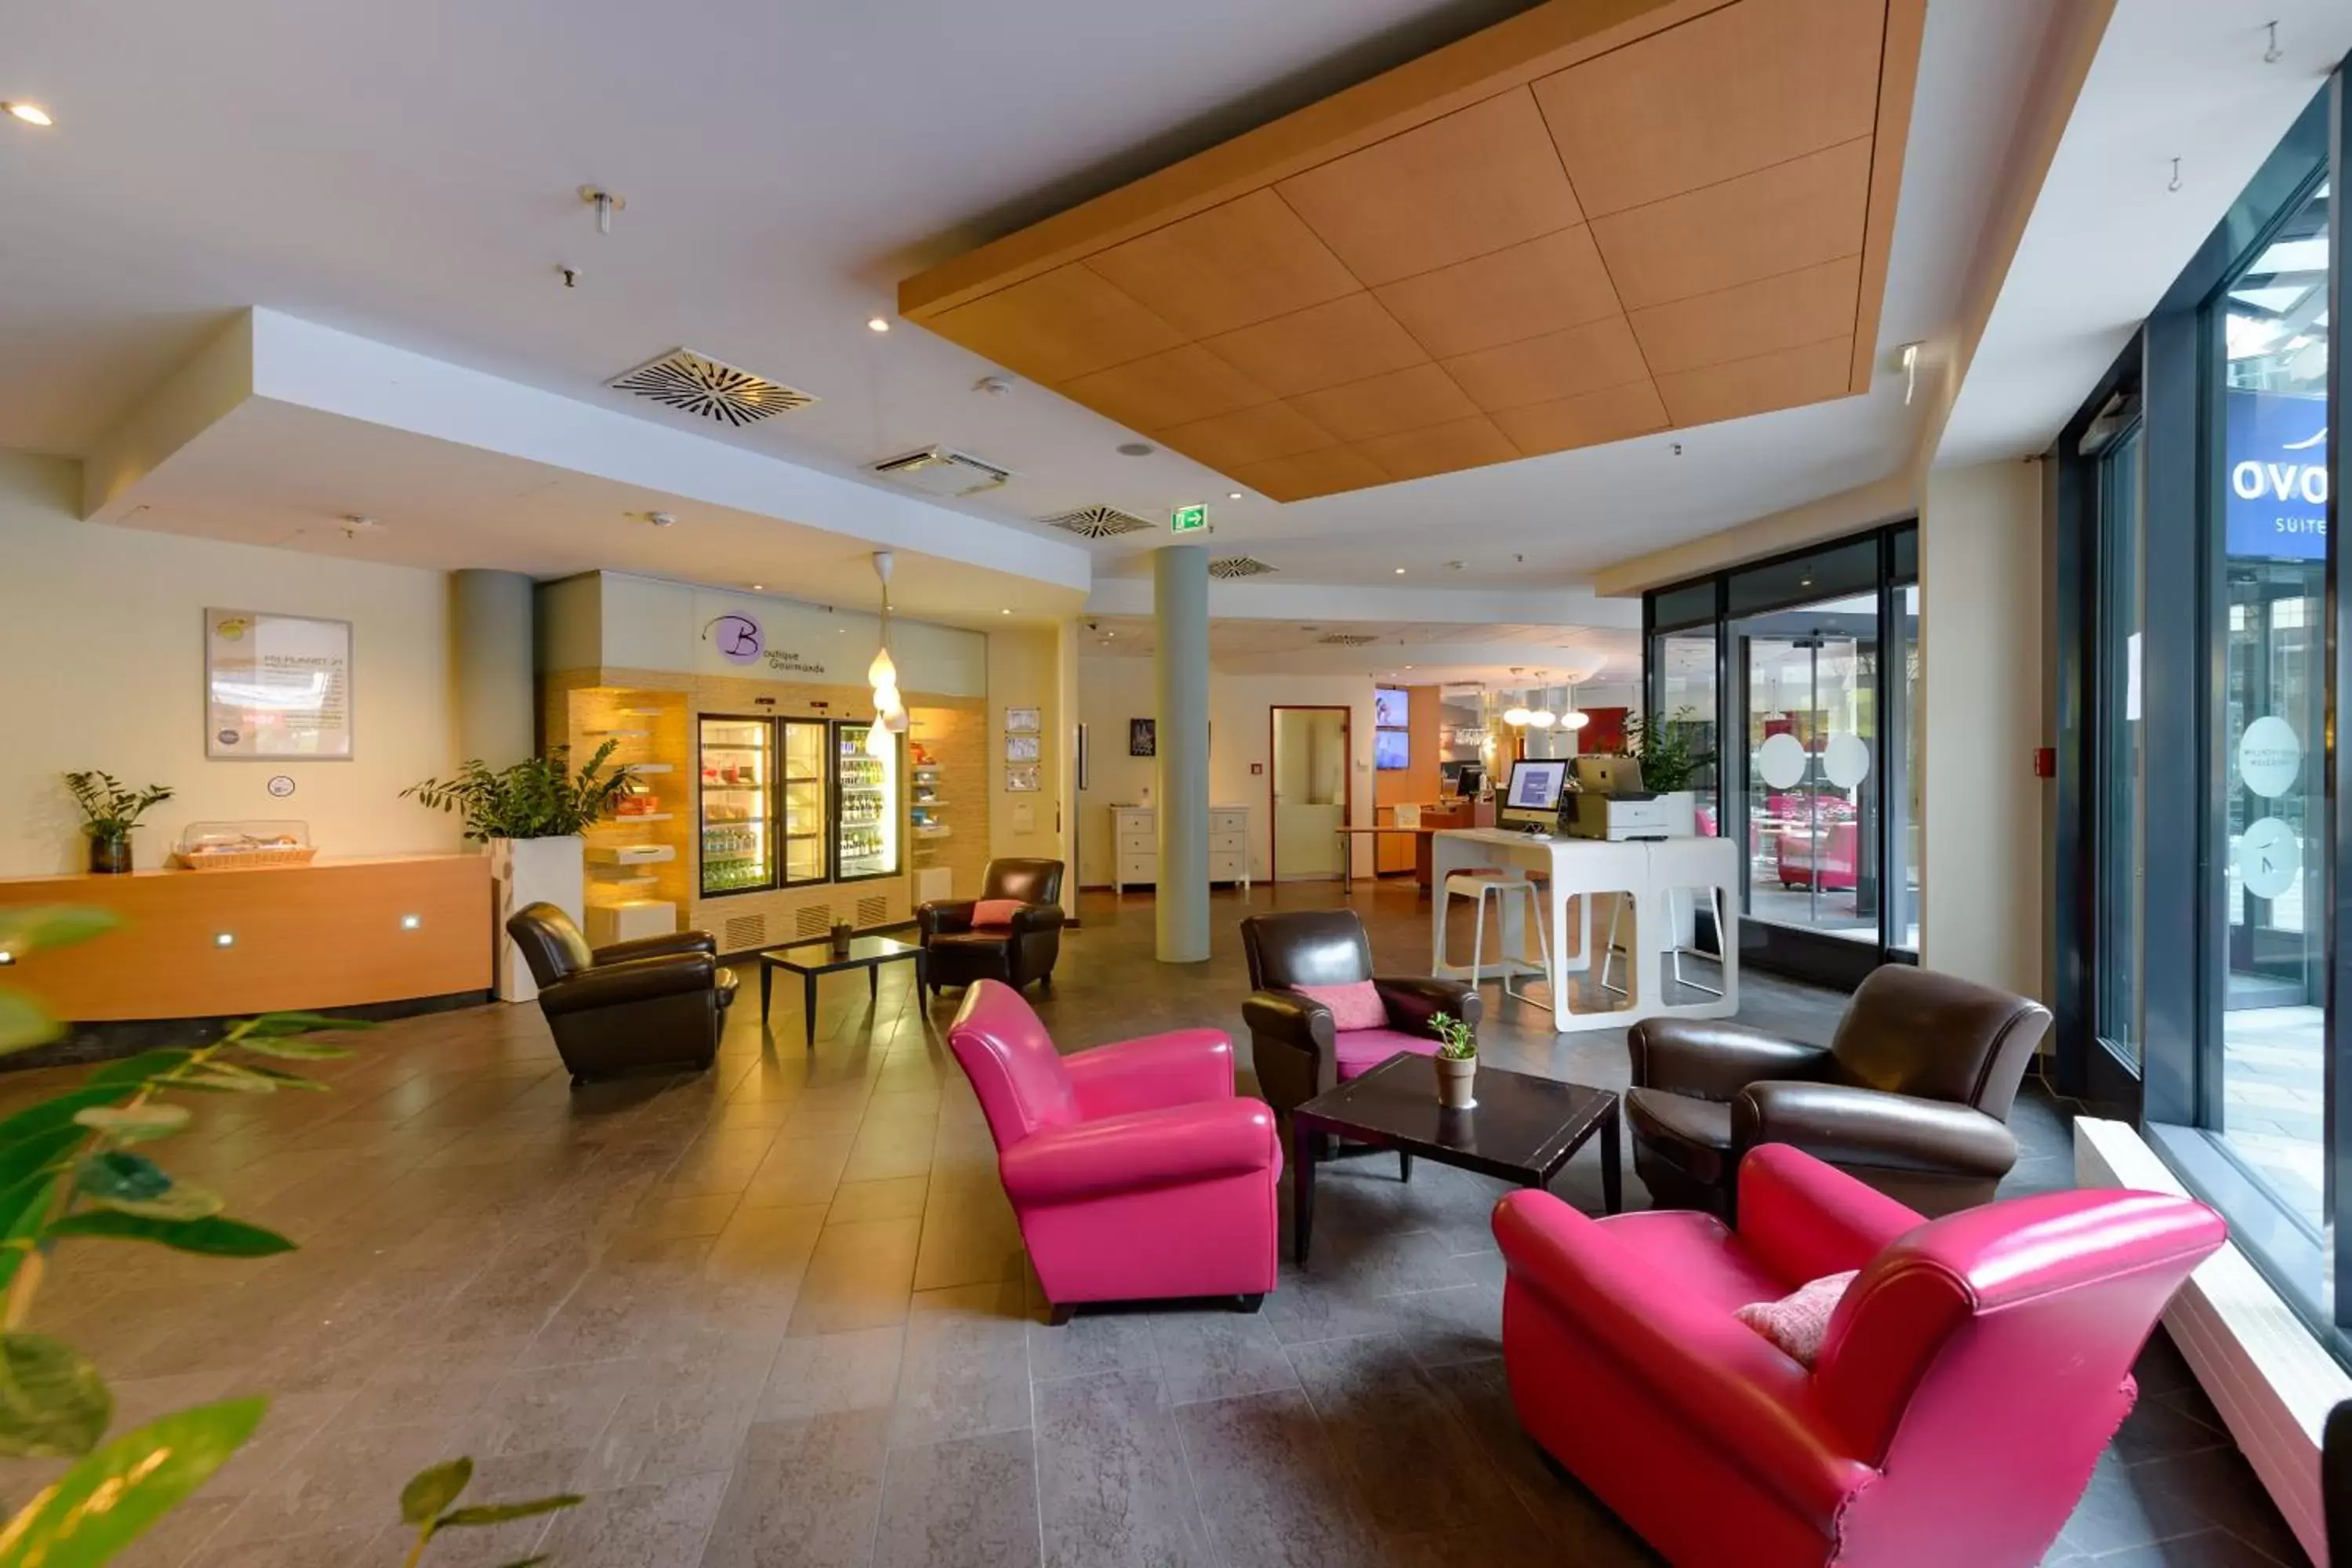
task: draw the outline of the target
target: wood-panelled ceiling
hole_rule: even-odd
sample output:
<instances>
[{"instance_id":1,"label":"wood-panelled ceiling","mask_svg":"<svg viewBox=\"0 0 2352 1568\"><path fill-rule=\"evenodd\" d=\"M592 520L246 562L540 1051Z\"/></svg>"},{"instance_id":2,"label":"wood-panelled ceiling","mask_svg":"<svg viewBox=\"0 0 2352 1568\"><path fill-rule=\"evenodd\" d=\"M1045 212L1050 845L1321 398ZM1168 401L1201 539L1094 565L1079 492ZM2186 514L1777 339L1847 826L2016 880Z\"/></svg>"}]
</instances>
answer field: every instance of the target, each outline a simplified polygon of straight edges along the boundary
<instances>
[{"instance_id":1,"label":"wood-panelled ceiling","mask_svg":"<svg viewBox=\"0 0 2352 1568\"><path fill-rule=\"evenodd\" d=\"M1221 146L903 281L899 307L906 317L1280 501L1305 499L1842 397L1870 384L1925 0L1556 0Z\"/></svg>"}]
</instances>

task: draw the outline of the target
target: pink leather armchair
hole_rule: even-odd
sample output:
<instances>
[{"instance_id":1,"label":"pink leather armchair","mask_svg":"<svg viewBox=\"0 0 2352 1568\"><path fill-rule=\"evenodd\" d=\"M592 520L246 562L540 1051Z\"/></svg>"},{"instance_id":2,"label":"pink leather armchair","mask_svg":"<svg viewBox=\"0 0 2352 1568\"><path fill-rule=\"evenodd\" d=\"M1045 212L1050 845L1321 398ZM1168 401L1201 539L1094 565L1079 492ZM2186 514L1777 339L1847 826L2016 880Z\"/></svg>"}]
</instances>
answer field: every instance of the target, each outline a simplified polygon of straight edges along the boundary
<instances>
[{"instance_id":1,"label":"pink leather armchair","mask_svg":"<svg viewBox=\"0 0 2352 1568\"><path fill-rule=\"evenodd\" d=\"M1492 1223L1508 1267L1502 1328L1508 1380L1520 1420L1536 1440L1658 1550L1681 1567L2027 1568L2040 1561L2081 1498L2095 1461L2136 1396L2129 1369L2176 1288L2227 1236L2220 1216L2189 1199L2115 1189L2068 1191L1999 1202L1931 1222L1807 1154L1778 1144L1755 1149L1741 1164L1738 1232L1707 1215L1658 1210L1594 1221L1539 1191L1503 1197ZM1808 1279L1860 1269L1837 1308L1815 1366L1809 1371L1732 1316L1739 1304L1780 1297Z\"/></svg>"},{"instance_id":2,"label":"pink leather armchair","mask_svg":"<svg viewBox=\"0 0 2352 1568\"><path fill-rule=\"evenodd\" d=\"M1191 1029L1139 1038L1061 1057L1029 1004L1001 982L982 979L970 989L948 1033L951 1048L979 1097L999 1151L1000 1173L1056 1323L1066 1321L1075 1304L1105 1300L1232 1295L1254 1311L1276 1282L1280 1148L1272 1110L1262 1101L1235 1098L1233 1043L1221 1030Z\"/></svg>"}]
</instances>

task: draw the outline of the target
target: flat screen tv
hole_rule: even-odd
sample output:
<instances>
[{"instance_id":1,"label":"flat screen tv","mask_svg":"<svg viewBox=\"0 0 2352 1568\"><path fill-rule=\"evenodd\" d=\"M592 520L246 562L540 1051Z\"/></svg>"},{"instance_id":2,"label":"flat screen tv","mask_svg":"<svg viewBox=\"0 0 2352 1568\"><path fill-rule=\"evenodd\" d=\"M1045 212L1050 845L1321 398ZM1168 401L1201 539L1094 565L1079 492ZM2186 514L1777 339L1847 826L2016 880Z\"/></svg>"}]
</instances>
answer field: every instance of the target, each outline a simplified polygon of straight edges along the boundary
<instances>
[{"instance_id":1,"label":"flat screen tv","mask_svg":"<svg viewBox=\"0 0 2352 1568\"><path fill-rule=\"evenodd\" d=\"M1376 730L1375 749L1375 767L1381 771L1397 771L1406 769L1410 763L1409 733L1405 730Z\"/></svg>"},{"instance_id":2,"label":"flat screen tv","mask_svg":"<svg viewBox=\"0 0 2352 1568\"><path fill-rule=\"evenodd\" d=\"M1381 686L1375 688L1374 721L1377 728L1403 730L1410 724L1410 696L1405 689Z\"/></svg>"}]
</instances>

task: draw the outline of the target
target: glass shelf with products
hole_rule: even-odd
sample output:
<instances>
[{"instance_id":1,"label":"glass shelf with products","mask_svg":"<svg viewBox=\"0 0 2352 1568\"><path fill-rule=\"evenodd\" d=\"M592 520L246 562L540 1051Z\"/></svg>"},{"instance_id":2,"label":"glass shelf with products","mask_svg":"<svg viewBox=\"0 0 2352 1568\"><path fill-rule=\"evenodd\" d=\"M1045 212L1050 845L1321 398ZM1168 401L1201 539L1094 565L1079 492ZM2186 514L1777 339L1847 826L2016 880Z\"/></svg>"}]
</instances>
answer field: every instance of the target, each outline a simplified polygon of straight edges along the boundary
<instances>
[{"instance_id":1,"label":"glass shelf with products","mask_svg":"<svg viewBox=\"0 0 2352 1568\"><path fill-rule=\"evenodd\" d=\"M903 744L893 736L879 757L867 752L870 725L861 721L836 721L834 726L835 795L836 802L835 874L837 880L851 881L899 874L902 805L899 792Z\"/></svg>"}]
</instances>

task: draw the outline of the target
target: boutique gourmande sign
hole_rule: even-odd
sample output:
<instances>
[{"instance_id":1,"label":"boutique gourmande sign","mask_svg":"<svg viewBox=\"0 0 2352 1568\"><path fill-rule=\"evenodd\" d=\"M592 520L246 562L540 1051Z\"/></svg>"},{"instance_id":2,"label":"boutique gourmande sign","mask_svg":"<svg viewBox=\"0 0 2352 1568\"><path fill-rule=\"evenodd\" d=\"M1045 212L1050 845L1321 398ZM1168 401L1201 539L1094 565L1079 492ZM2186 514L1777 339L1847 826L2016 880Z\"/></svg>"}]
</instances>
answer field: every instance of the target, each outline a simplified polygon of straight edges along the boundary
<instances>
[{"instance_id":1,"label":"boutique gourmande sign","mask_svg":"<svg viewBox=\"0 0 2352 1568\"><path fill-rule=\"evenodd\" d=\"M2225 416L2226 543L2229 555L2302 560L2325 559L2328 490L2326 403L2323 398L2234 389L2227 392Z\"/></svg>"},{"instance_id":2,"label":"boutique gourmande sign","mask_svg":"<svg viewBox=\"0 0 2352 1568\"><path fill-rule=\"evenodd\" d=\"M744 676L771 680L862 686L879 642L878 619L871 615L775 597L754 598L703 592L696 594L694 668L704 673ZM891 630L892 649L905 690L941 695L981 695L986 691L986 638L977 633L894 616Z\"/></svg>"}]
</instances>

